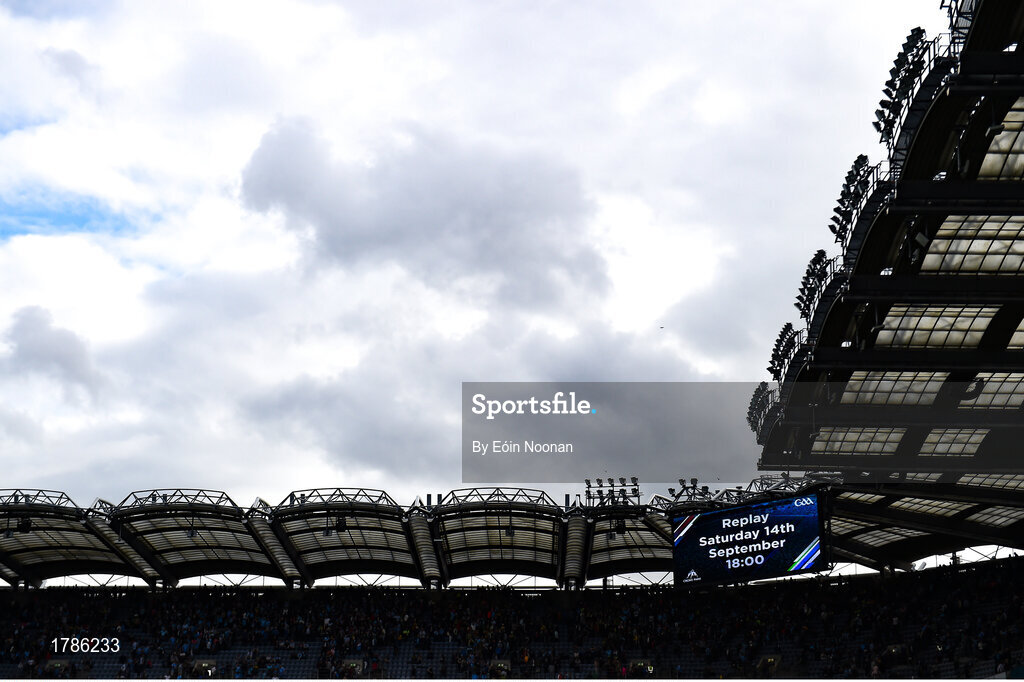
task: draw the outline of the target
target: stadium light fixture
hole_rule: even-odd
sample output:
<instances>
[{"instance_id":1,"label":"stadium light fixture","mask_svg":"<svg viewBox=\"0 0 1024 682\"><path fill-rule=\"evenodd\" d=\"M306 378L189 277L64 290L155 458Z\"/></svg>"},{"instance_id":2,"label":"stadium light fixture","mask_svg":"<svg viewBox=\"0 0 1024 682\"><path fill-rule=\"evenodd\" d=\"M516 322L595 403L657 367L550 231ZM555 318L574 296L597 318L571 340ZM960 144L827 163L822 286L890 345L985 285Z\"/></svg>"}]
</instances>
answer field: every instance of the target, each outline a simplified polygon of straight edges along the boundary
<instances>
[{"instance_id":1,"label":"stadium light fixture","mask_svg":"<svg viewBox=\"0 0 1024 682\"><path fill-rule=\"evenodd\" d=\"M599 488L603 486L603 481L604 479L599 477L599 478L596 479L597 483L597 485Z\"/></svg>"},{"instance_id":2,"label":"stadium light fixture","mask_svg":"<svg viewBox=\"0 0 1024 682\"><path fill-rule=\"evenodd\" d=\"M19 519L17 526L18 532L26 533L31 531L32 525L32 520L27 517Z\"/></svg>"},{"instance_id":3,"label":"stadium light fixture","mask_svg":"<svg viewBox=\"0 0 1024 682\"><path fill-rule=\"evenodd\" d=\"M323 529L323 536L326 537L331 537L332 533L332 529L328 527Z\"/></svg>"},{"instance_id":4,"label":"stadium light fixture","mask_svg":"<svg viewBox=\"0 0 1024 682\"><path fill-rule=\"evenodd\" d=\"M585 479L585 484L587 488L590 488L591 486L591 481L588 477L588 479Z\"/></svg>"},{"instance_id":5,"label":"stadium light fixture","mask_svg":"<svg viewBox=\"0 0 1024 682\"><path fill-rule=\"evenodd\" d=\"M634 486L638 486L638 477L634 476L629 480L631 480L631 484Z\"/></svg>"},{"instance_id":6,"label":"stadium light fixture","mask_svg":"<svg viewBox=\"0 0 1024 682\"><path fill-rule=\"evenodd\" d=\"M198 531L194 528L188 528L186 531L186 537L189 538L193 538L197 537Z\"/></svg>"},{"instance_id":7,"label":"stadium light fixture","mask_svg":"<svg viewBox=\"0 0 1024 682\"><path fill-rule=\"evenodd\" d=\"M13 538L15 532L11 529L9 528L4 531L4 537L5 539L9 539Z\"/></svg>"},{"instance_id":8,"label":"stadium light fixture","mask_svg":"<svg viewBox=\"0 0 1024 682\"><path fill-rule=\"evenodd\" d=\"M699 479L695 477L690 479L690 482L692 486L696 488L697 484L699 481Z\"/></svg>"},{"instance_id":9,"label":"stadium light fixture","mask_svg":"<svg viewBox=\"0 0 1024 682\"><path fill-rule=\"evenodd\" d=\"M672 487L669 487L668 490L670 496L674 498L676 494L676 489Z\"/></svg>"},{"instance_id":10,"label":"stadium light fixture","mask_svg":"<svg viewBox=\"0 0 1024 682\"><path fill-rule=\"evenodd\" d=\"M510 538L514 537L515 533L515 529L510 525L505 530L505 535Z\"/></svg>"},{"instance_id":11,"label":"stadium light fixture","mask_svg":"<svg viewBox=\"0 0 1024 682\"><path fill-rule=\"evenodd\" d=\"M347 529L347 521L345 517L338 517L336 521L335 529L339 532L345 532Z\"/></svg>"},{"instance_id":12,"label":"stadium light fixture","mask_svg":"<svg viewBox=\"0 0 1024 682\"><path fill-rule=\"evenodd\" d=\"M619 477L619 481L621 486L625 486L626 485L626 481L625 477Z\"/></svg>"}]
</instances>

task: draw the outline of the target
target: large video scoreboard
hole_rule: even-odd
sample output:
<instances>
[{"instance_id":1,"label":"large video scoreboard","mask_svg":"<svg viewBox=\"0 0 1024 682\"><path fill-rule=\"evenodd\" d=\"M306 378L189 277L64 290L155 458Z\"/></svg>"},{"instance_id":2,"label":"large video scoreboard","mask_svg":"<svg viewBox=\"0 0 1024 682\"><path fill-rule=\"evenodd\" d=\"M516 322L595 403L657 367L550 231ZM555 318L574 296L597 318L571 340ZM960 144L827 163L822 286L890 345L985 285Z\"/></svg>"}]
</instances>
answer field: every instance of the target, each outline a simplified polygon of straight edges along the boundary
<instances>
[{"instance_id":1,"label":"large video scoreboard","mask_svg":"<svg viewBox=\"0 0 1024 682\"><path fill-rule=\"evenodd\" d=\"M822 553L823 521L816 493L797 497L675 517L673 521L674 533L674 576L676 587L750 581L824 569L826 561Z\"/></svg>"}]
</instances>

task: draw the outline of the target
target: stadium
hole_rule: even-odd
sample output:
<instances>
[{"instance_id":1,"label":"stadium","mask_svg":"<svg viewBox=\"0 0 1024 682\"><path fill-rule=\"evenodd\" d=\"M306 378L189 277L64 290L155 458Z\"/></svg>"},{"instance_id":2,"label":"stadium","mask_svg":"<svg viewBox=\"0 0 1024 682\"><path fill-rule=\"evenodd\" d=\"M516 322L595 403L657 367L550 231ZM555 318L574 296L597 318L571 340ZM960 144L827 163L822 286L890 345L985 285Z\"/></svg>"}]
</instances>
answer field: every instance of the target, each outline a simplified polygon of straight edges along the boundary
<instances>
[{"instance_id":1,"label":"stadium","mask_svg":"<svg viewBox=\"0 0 1024 682\"><path fill-rule=\"evenodd\" d=\"M589 479L580 495L556 500L543 490L485 487L458 489L403 505L381 489L313 488L243 507L219 490L152 489L83 506L60 491L19 489L0 492L0 677L464 678L779 677L1024 677L1024 559L1016 556L926 568L921 560L978 547L1024 549L1024 474L1019 451L1024 418L1024 57L1024 5L1014 0L945 0L950 33L933 38L914 28L898 51L874 123L889 157L875 164L862 155L852 161L829 225L840 255L812 254L797 297L798 323L786 322L769 354L772 382L756 387L746 421L761 449L760 476L743 487L716 488L694 478L644 500L634 478ZM68 576L117 576L132 580L62 588L52 582ZM824 572L838 562L871 569L857 575ZM202 576L243 576L217 585L189 583ZM694 545L728 563L696 562ZM526 576L520 581L466 582L486 576ZM659 574L673 579L609 580Z\"/></svg>"}]
</instances>

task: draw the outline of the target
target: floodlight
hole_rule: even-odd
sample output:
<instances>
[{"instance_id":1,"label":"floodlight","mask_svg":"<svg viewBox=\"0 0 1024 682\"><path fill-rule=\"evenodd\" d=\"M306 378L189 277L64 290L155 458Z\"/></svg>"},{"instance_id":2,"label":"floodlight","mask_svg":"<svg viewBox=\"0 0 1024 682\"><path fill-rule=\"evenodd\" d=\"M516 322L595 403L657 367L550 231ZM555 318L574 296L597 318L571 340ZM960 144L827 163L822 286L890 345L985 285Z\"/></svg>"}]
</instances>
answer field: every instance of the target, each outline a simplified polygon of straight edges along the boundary
<instances>
[{"instance_id":1,"label":"floodlight","mask_svg":"<svg viewBox=\"0 0 1024 682\"><path fill-rule=\"evenodd\" d=\"M589 479L585 479L585 484L587 488L590 488L591 486L591 480Z\"/></svg>"},{"instance_id":2,"label":"floodlight","mask_svg":"<svg viewBox=\"0 0 1024 682\"><path fill-rule=\"evenodd\" d=\"M11 529L9 528L4 531L4 537L5 539L9 539L13 537L14 533L15 532Z\"/></svg>"},{"instance_id":3,"label":"floodlight","mask_svg":"<svg viewBox=\"0 0 1024 682\"><path fill-rule=\"evenodd\" d=\"M699 479L695 477L690 479L690 482L692 486L696 487L696 486L699 481Z\"/></svg>"},{"instance_id":4,"label":"floodlight","mask_svg":"<svg viewBox=\"0 0 1024 682\"><path fill-rule=\"evenodd\" d=\"M619 534L625 534L626 530L626 525L625 520L619 520L616 524L615 528L615 532Z\"/></svg>"},{"instance_id":5,"label":"floodlight","mask_svg":"<svg viewBox=\"0 0 1024 682\"><path fill-rule=\"evenodd\" d=\"M1003 123L990 126L986 129L986 136L990 137L1002 132L1006 129Z\"/></svg>"},{"instance_id":6,"label":"floodlight","mask_svg":"<svg viewBox=\"0 0 1024 682\"><path fill-rule=\"evenodd\" d=\"M515 530L511 525L506 528L505 533L506 537L514 537L515 533Z\"/></svg>"},{"instance_id":7,"label":"floodlight","mask_svg":"<svg viewBox=\"0 0 1024 682\"><path fill-rule=\"evenodd\" d=\"M670 496L675 497L676 493L676 489L671 487L667 489Z\"/></svg>"},{"instance_id":8,"label":"floodlight","mask_svg":"<svg viewBox=\"0 0 1024 682\"><path fill-rule=\"evenodd\" d=\"M194 538L198 535L196 529L192 528L188 528L186 531L186 537L190 538Z\"/></svg>"},{"instance_id":9,"label":"floodlight","mask_svg":"<svg viewBox=\"0 0 1024 682\"><path fill-rule=\"evenodd\" d=\"M621 486L625 486L626 484L626 480L624 477L620 477L619 480Z\"/></svg>"},{"instance_id":10,"label":"floodlight","mask_svg":"<svg viewBox=\"0 0 1024 682\"><path fill-rule=\"evenodd\" d=\"M596 479L597 483L598 488L599 487L603 486L603 478L598 478Z\"/></svg>"},{"instance_id":11,"label":"floodlight","mask_svg":"<svg viewBox=\"0 0 1024 682\"><path fill-rule=\"evenodd\" d=\"M323 529L323 536L326 537L330 537L332 534L332 529L328 527Z\"/></svg>"},{"instance_id":12,"label":"floodlight","mask_svg":"<svg viewBox=\"0 0 1024 682\"><path fill-rule=\"evenodd\" d=\"M30 532L32 527L32 519L26 517L19 519L17 526L17 531L24 533Z\"/></svg>"},{"instance_id":13,"label":"floodlight","mask_svg":"<svg viewBox=\"0 0 1024 682\"><path fill-rule=\"evenodd\" d=\"M347 521L345 517L338 517L336 521L335 529L339 532L343 532L347 530Z\"/></svg>"},{"instance_id":14,"label":"floodlight","mask_svg":"<svg viewBox=\"0 0 1024 682\"><path fill-rule=\"evenodd\" d=\"M637 486L638 484L638 478L634 476L629 480L631 480L631 484L634 486Z\"/></svg>"}]
</instances>

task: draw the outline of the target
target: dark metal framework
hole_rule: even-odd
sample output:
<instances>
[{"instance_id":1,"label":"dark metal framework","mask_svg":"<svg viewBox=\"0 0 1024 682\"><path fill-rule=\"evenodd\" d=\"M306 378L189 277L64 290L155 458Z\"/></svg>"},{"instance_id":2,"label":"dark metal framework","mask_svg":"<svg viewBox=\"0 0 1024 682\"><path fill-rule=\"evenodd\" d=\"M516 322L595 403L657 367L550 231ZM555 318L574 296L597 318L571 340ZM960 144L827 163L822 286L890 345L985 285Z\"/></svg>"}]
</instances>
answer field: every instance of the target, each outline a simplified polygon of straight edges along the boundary
<instances>
[{"instance_id":1,"label":"dark metal framework","mask_svg":"<svg viewBox=\"0 0 1024 682\"><path fill-rule=\"evenodd\" d=\"M681 514L791 496L813 490L823 496L832 518L831 539L837 558L877 566L907 567L910 561L933 554L988 543L1024 548L1024 475L1000 474L893 476L858 479L821 473L801 477L778 474L761 476L744 487L713 490L693 480L667 496L654 494L646 504L629 500L589 505L558 505L543 491L512 488L479 488L451 491L429 508L418 502L404 508L380 490L335 488L295 491L274 507L260 498L248 509L239 508L224 492L196 490L148 490L130 494L118 505L98 499L89 509L80 508L62 492L29 490L0 491L0 578L11 584L39 585L44 579L81 574L111 574L138 577L153 585L175 586L182 578L204 575L243 574L277 577L287 584L309 586L324 578L349 575L387 575L414 578L426 587L444 587L456 578L504 574L549 578L564 588L580 588L591 580L622 574L672 571L672 518Z\"/></svg>"},{"instance_id":2,"label":"dark metal framework","mask_svg":"<svg viewBox=\"0 0 1024 682\"><path fill-rule=\"evenodd\" d=\"M759 465L766 470L838 471L848 475L944 472L1024 472L1024 460L1017 446L1024 432L1024 169L1024 4L1010 0L946 0L952 34L928 41L918 29L911 33L891 71L878 127L889 150L887 162L872 167L860 156L848 175L831 228L843 252L825 268L809 269L797 301L807 325L781 359L772 355L779 385L762 387L752 401L748 421L763 449Z\"/></svg>"},{"instance_id":3,"label":"dark metal framework","mask_svg":"<svg viewBox=\"0 0 1024 682\"><path fill-rule=\"evenodd\" d=\"M807 327L791 333L797 342L776 346L770 365L777 384L762 383L753 395L747 420L762 448L760 469L830 473L830 540L835 559L907 569L917 557L956 550L968 543L1021 547L1024 539L1024 460L1019 445L1024 434L1024 91L1024 4L1011 0L943 0L950 18L950 35L928 40L920 29L912 30L889 75L875 125L888 149L888 159L872 167L862 155L848 172L830 229L842 253L829 261L815 253L796 300Z\"/></svg>"}]
</instances>

